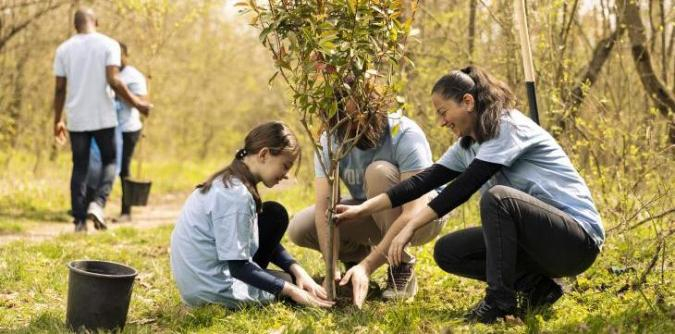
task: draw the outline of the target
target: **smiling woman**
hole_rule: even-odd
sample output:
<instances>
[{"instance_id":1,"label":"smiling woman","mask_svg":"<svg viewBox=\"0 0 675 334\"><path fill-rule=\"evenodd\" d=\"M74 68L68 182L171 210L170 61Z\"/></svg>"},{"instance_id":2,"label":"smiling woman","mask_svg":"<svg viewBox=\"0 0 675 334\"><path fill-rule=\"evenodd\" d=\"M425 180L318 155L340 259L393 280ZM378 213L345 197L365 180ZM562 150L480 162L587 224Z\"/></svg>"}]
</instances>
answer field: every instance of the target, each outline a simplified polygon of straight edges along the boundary
<instances>
[{"instance_id":1,"label":"smiling woman","mask_svg":"<svg viewBox=\"0 0 675 334\"><path fill-rule=\"evenodd\" d=\"M338 220L345 221L403 205L452 180L442 192L425 206L418 209L391 241L387 254L393 265L401 263L406 246L413 240L413 234L466 202L473 193L481 189L480 213L482 226L453 232L439 239L435 246L434 257L439 267L447 272L487 282L486 296L465 318L470 321L489 323L521 311L551 305L562 296L562 288L553 278L580 274L592 265L604 240L604 230L589 190L563 150L548 132L513 108L513 95L505 85L474 65L441 77L432 90L432 100L443 126L450 128L459 138L435 164L377 196L357 206L337 206ZM523 294L525 304L517 305L516 293ZM348 272L345 276L358 275L357 269Z\"/></svg>"}]
</instances>

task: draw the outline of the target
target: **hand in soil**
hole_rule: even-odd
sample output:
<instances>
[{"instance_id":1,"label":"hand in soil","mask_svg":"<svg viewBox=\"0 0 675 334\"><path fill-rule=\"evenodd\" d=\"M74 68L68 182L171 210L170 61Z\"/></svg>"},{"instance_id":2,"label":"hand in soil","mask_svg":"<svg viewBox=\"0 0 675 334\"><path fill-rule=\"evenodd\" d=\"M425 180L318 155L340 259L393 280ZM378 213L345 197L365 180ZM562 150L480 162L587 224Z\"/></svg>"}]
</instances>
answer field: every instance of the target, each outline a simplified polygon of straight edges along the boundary
<instances>
[{"instance_id":1,"label":"hand in soil","mask_svg":"<svg viewBox=\"0 0 675 334\"><path fill-rule=\"evenodd\" d=\"M308 292L315 297L326 300L327 298L326 290L322 286L318 284L303 270L295 275L296 285L301 289Z\"/></svg>"},{"instance_id":2,"label":"hand in soil","mask_svg":"<svg viewBox=\"0 0 675 334\"><path fill-rule=\"evenodd\" d=\"M354 266L347 271L342 279L339 284L343 286L351 282L352 286L353 302L357 308L361 309L368 292L369 282L369 278L367 273L364 267L360 264Z\"/></svg>"},{"instance_id":3,"label":"hand in soil","mask_svg":"<svg viewBox=\"0 0 675 334\"><path fill-rule=\"evenodd\" d=\"M282 290L283 294L289 297L298 304L306 306L315 307L329 308L333 306L335 302L330 301L317 297L313 295L291 283L286 282Z\"/></svg>"}]
</instances>

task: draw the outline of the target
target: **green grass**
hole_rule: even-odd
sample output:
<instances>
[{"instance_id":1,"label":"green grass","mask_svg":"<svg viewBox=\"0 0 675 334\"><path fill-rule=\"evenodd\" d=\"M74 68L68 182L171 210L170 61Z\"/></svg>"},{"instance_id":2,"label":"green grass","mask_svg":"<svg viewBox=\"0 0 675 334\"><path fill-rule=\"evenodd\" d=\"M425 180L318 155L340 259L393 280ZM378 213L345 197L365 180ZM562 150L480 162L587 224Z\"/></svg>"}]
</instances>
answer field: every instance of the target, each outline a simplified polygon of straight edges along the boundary
<instances>
[{"instance_id":1,"label":"green grass","mask_svg":"<svg viewBox=\"0 0 675 334\"><path fill-rule=\"evenodd\" d=\"M180 299L171 277L168 253L171 225L151 230L119 229L106 233L87 236L65 235L53 240L36 243L18 241L0 247L0 328L19 333L55 333L67 331L64 326L68 273L66 263L76 259L102 259L126 263L138 269L140 273L135 283L126 333L184 332L211 333L266 333L276 330L291 333L421 333L442 332L447 329L453 332L573 332L610 333L627 332L662 333L675 332L675 298L673 286L672 258L668 258L662 282L660 269L654 270L640 290L630 290L620 295L617 291L626 283L633 282L649 261L648 254L632 259L624 258L627 246L623 240L610 238L601 256L593 267L574 281L567 281L572 289L547 313L528 316L523 323L511 322L489 326L463 324L460 316L482 296L484 287L482 283L446 274L435 265L432 258L432 243L413 249L419 260L417 270L420 280L420 291L413 303L399 302L369 301L362 310L348 307L330 311L296 307L285 303L279 303L264 307L252 307L235 312L216 306L189 309L181 305ZM317 253L295 247L286 242L288 248L312 274L322 274L322 265ZM275 192L268 193L264 198L279 200L293 207L301 206L307 197L302 190L294 188L283 193L297 196L294 200ZM446 227L446 232L463 227L466 221L475 221L476 213L471 204L461 214L455 215ZM607 271L612 265L628 265L636 270L617 275ZM646 229L636 233L632 243L642 240L645 249L650 248L646 242L650 232ZM383 269L374 274L375 280L383 284Z\"/></svg>"},{"instance_id":2,"label":"green grass","mask_svg":"<svg viewBox=\"0 0 675 334\"><path fill-rule=\"evenodd\" d=\"M363 310L347 307L328 311L296 307L283 302L264 307L252 307L235 312L216 306L189 309L183 306L171 277L168 249L172 227L168 226L147 230L124 228L90 236L68 235L41 242L16 241L0 246L0 332L33 333L51 333L68 332L64 326L68 275L67 262L78 259L101 259L127 263L141 272L135 283L126 333L313 333L336 332L344 333L525 332L565 333L576 332L603 333L675 333L675 292L672 251L667 243L664 260L660 259L640 288L619 292L622 287L637 280L650 261L656 248L654 235L668 230L672 224L667 215L627 233L610 233L602 254L586 273L566 282L571 289L549 312L529 315L523 322L513 321L490 326L464 324L461 315L483 296L485 284L443 273L435 264L432 257L433 242L412 250L418 257L417 271L421 289L414 301L387 303L380 300L368 301ZM68 185L70 166L65 154L48 166L35 169L30 157L19 155L9 160L9 164L0 175L0 234L21 232L43 222L68 221L69 195ZM221 166L222 162L169 162L151 161L144 164L144 175L153 180L153 195L180 192L185 193ZM284 189L260 189L264 200L275 200L284 204L292 214L310 204L314 198L310 180L301 176L297 184ZM476 202L472 200L457 211L447 224L443 233L474 225L479 221ZM323 265L318 253L296 247L285 241L286 246L312 275L323 275ZM621 195L605 193L616 205L608 210L624 208ZM383 286L385 272L381 268L372 278ZM119 187L116 183L110 201L119 201ZM628 268L616 274L609 271L611 267ZM621 217L606 210L602 217ZM607 228L616 225L619 221L605 221Z\"/></svg>"}]
</instances>

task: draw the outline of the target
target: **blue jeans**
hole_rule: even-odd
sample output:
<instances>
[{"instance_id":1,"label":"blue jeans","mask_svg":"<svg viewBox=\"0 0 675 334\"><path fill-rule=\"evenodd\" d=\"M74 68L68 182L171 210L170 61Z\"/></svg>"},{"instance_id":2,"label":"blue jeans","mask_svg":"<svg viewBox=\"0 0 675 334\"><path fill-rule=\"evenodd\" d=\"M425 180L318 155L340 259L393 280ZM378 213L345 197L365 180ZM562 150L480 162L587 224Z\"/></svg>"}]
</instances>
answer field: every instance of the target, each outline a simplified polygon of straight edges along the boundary
<instances>
[{"instance_id":1,"label":"blue jeans","mask_svg":"<svg viewBox=\"0 0 675 334\"><path fill-rule=\"evenodd\" d=\"M116 147L115 146L115 127L92 131L78 132L70 132L70 137L72 154L73 168L71 176L71 198L72 214L75 220L82 220L86 219L88 203L86 197L87 177L89 166L92 137L99 148L101 156L101 176L98 183L93 186L93 200L104 207L112 188L116 173L115 168Z\"/></svg>"}]
</instances>

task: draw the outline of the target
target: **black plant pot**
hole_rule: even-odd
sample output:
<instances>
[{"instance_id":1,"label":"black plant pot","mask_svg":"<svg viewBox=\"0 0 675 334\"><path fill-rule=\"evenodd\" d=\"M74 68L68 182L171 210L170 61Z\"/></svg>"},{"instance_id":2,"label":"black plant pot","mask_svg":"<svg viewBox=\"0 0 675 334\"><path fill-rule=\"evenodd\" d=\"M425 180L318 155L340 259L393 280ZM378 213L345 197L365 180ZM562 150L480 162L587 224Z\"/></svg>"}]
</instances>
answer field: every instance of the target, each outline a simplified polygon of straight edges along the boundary
<instances>
[{"instance_id":1,"label":"black plant pot","mask_svg":"<svg viewBox=\"0 0 675 334\"><path fill-rule=\"evenodd\" d=\"M151 181L146 181L134 180L127 178L125 178L122 185L124 189L123 194L123 204L126 206L143 206L147 205L148 200L152 183Z\"/></svg>"},{"instance_id":2,"label":"black plant pot","mask_svg":"<svg viewBox=\"0 0 675 334\"><path fill-rule=\"evenodd\" d=\"M138 272L133 268L120 264L111 262L91 260L82 260L69 263L69 278L66 325L72 329L78 331L83 329L94 331L101 329L106 330L122 330L125 324L132 292L133 283Z\"/></svg>"}]
</instances>

